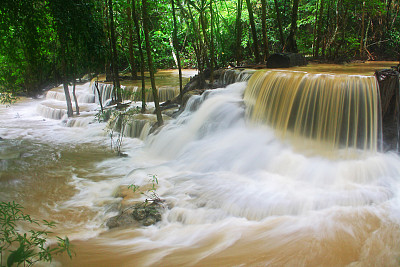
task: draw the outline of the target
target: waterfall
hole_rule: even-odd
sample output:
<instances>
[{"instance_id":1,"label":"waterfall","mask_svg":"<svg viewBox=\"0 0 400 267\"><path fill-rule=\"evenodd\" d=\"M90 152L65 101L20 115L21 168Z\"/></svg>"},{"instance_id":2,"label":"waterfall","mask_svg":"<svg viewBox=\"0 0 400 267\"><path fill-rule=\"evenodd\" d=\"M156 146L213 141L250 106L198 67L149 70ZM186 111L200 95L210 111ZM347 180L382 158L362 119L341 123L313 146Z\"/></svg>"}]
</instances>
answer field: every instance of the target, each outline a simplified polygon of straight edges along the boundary
<instances>
[{"instance_id":1,"label":"waterfall","mask_svg":"<svg viewBox=\"0 0 400 267\"><path fill-rule=\"evenodd\" d=\"M238 82L241 82L248 81L252 75L255 71L256 70L246 69L221 69L223 70L219 70L215 71L214 75L219 76L218 83L223 86L224 86Z\"/></svg>"},{"instance_id":2,"label":"waterfall","mask_svg":"<svg viewBox=\"0 0 400 267\"><path fill-rule=\"evenodd\" d=\"M164 102L175 97L179 94L179 88L175 87L167 86L160 86L156 89L158 89L159 101ZM141 101L141 87L128 85L126 86L121 86L123 94L123 99L130 99L133 101ZM112 99L113 88L113 84L98 83L98 88L100 92L103 106ZM146 102L154 102L153 95L150 89L146 89L146 96L145 98ZM95 96L96 103L99 103L99 100L95 82L92 82L91 86L91 90Z\"/></svg>"},{"instance_id":3,"label":"waterfall","mask_svg":"<svg viewBox=\"0 0 400 267\"><path fill-rule=\"evenodd\" d=\"M247 107L246 115L251 122L264 123L275 129L277 136L290 139L306 148L313 146L319 149L335 150L339 148L352 149L360 149L374 151L378 150L382 144L381 137L381 120L379 92L376 80L373 76L317 74L296 71L257 71L250 79L244 95L244 99Z\"/></svg>"},{"instance_id":4,"label":"waterfall","mask_svg":"<svg viewBox=\"0 0 400 267\"><path fill-rule=\"evenodd\" d=\"M36 109L39 114L44 117L50 119L61 120L67 114L67 110L64 90L62 86L60 86L49 90L46 94L46 99L39 104ZM95 95L91 93L88 89L89 84L89 83L76 85L76 94L80 109L81 112L86 112L94 110L97 106L95 103ZM69 86L70 97L73 102L73 90L72 86ZM73 108L75 112L75 104L73 103Z\"/></svg>"},{"instance_id":5,"label":"waterfall","mask_svg":"<svg viewBox=\"0 0 400 267\"><path fill-rule=\"evenodd\" d=\"M102 104L104 105L109 101L112 99L113 90L113 86L112 84L98 83L97 82L97 86L101 96ZM96 84L96 82L92 82L91 85L91 90L92 92L95 96L95 102L97 103L101 102L99 100L99 95L97 91Z\"/></svg>"},{"instance_id":6,"label":"waterfall","mask_svg":"<svg viewBox=\"0 0 400 267\"><path fill-rule=\"evenodd\" d=\"M179 88L175 87L165 86L161 86L156 89L158 89L159 101L162 102L172 99L178 95L179 95ZM142 91L141 87L135 86L126 86L126 90L132 94L132 99L135 101L140 101L142 100L141 95L142 95ZM146 89L146 94L145 98L146 102L153 102L154 100L153 95L151 89Z\"/></svg>"},{"instance_id":7,"label":"waterfall","mask_svg":"<svg viewBox=\"0 0 400 267\"><path fill-rule=\"evenodd\" d=\"M124 117L124 136L138 136L142 138L123 138L122 158L110 151L110 135L105 132L106 123L93 123L98 105L90 102L80 115L63 122L44 118L35 112L37 105L45 114L51 108L65 110L65 102L62 98L62 87L47 93L47 99L22 99L10 107L0 105L0 197L6 201L19 201L33 217L58 222L53 236L68 236L78 254L71 261L68 257L54 258L60 266L331 266L398 266L400 254L400 159L397 153L368 152L378 150L380 137L379 98L375 95L377 88L372 76L313 74L291 71L257 71L248 82L235 83L223 88L204 91L201 95L193 95L178 116L165 121L165 125L148 135L152 123L156 120L153 114L135 114L134 110ZM155 190L165 204L162 220L151 226L130 225L109 231L105 222L122 210L145 200L146 196L128 189L128 185L135 184L146 190L151 187L151 179L155 174L159 180ZM331 157L315 153L311 156L297 147L298 143L309 145L308 141L335 151L355 151L355 157ZM90 94L92 88L87 84L80 87L82 93Z\"/></svg>"},{"instance_id":8,"label":"waterfall","mask_svg":"<svg viewBox=\"0 0 400 267\"><path fill-rule=\"evenodd\" d=\"M156 123L156 117L152 114L137 114L132 116L126 121L124 121L124 132L123 130L124 136L125 136L133 138L138 138L144 140L149 134L151 129Z\"/></svg>"}]
</instances>

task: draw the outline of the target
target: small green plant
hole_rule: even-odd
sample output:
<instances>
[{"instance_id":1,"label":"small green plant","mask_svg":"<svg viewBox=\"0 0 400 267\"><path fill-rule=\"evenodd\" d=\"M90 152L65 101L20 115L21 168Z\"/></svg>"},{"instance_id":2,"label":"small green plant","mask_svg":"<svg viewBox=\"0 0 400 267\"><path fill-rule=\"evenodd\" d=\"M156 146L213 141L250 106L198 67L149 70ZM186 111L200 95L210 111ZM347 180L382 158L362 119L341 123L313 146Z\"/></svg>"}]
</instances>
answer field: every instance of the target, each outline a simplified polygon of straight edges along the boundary
<instances>
[{"instance_id":1,"label":"small green plant","mask_svg":"<svg viewBox=\"0 0 400 267\"><path fill-rule=\"evenodd\" d=\"M108 109L104 111L101 110L97 113L95 115L95 122L106 122L110 119L112 112L112 110L110 109Z\"/></svg>"},{"instance_id":2,"label":"small green plant","mask_svg":"<svg viewBox=\"0 0 400 267\"><path fill-rule=\"evenodd\" d=\"M100 122L107 122L107 125L105 129L108 133L110 137L110 144L111 150L115 152L120 156L126 155L120 151L122 147L125 128L125 125L131 120L133 115L140 114L140 107L133 107L135 108L130 108L126 110L108 109L104 111L99 111L95 116L95 121Z\"/></svg>"},{"instance_id":3,"label":"small green plant","mask_svg":"<svg viewBox=\"0 0 400 267\"><path fill-rule=\"evenodd\" d=\"M133 190L133 192L139 192L146 197L144 201L133 206L133 210L132 214L135 219L139 221L142 221L143 225L147 226L155 223L161 220L161 211L164 206L164 200L160 198L160 197L156 191L156 186L158 183L158 179L156 175L152 175L152 177L150 180L151 184L151 188L144 191L140 191L140 186L132 184L127 187Z\"/></svg>"},{"instance_id":4,"label":"small green plant","mask_svg":"<svg viewBox=\"0 0 400 267\"><path fill-rule=\"evenodd\" d=\"M53 247L48 246L48 235L52 233L49 229L54 228L56 223L55 222L43 220L42 223L30 217L30 215L24 214L22 206L14 202L0 202L0 267L7 266L7 267L15 265L31 266L37 262L41 261L46 262L51 262L53 255L65 252L72 258L71 246L68 237L62 238L57 236L57 245ZM32 229L27 232L23 231L17 228L22 225L29 225L30 227L41 228L44 226L45 230L34 230ZM6 265L3 264L6 258Z\"/></svg>"},{"instance_id":5,"label":"small green plant","mask_svg":"<svg viewBox=\"0 0 400 267\"><path fill-rule=\"evenodd\" d=\"M156 185L158 185L158 179L156 175L152 175L152 177L149 181L151 182L151 188L145 191L139 191L140 187L140 186L133 184L129 185L128 188L128 189L132 189L134 193L138 191L143 195L146 197L145 201L143 202L144 206L148 206L150 204L162 205L164 201L165 200L162 200L156 191Z\"/></svg>"},{"instance_id":6,"label":"small green plant","mask_svg":"<svg viewBox=\"0 0 400 267\"><path fill-rule=\"evenodd\" d=\"M127 110L122 111L118 110L113 110L109 118L108 123L106 128L110 136L111 148L113 150L120 156L126 155L121 152L124 136L125 126L129 121L132 117L132 116L140 113L140 107L134 107L136 108L131 108Z\"/></svg>"}]
</instances>

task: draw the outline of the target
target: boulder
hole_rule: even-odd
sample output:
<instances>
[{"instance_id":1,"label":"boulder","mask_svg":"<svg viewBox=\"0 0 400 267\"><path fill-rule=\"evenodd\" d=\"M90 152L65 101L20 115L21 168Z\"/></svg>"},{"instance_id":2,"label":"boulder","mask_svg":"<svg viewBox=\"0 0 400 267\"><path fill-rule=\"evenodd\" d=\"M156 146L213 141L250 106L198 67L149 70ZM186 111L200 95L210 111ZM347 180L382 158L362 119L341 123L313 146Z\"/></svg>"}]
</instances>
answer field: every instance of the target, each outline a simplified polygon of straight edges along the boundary
<instances>
[{"instance_id":1,"label":"boulder","mask_svg":"<svg viewBox=\"0 0 400 267\"><path fill-rule=\"evenodd\" d=\"M389 118L396 120L398 111L396 109L398 104L399 92L400 87L399 86L399 73L396 69L392 68L393 69L386 69L374 72L376 77L379 85L380 96L381 100L382 116L384 120Z\"/></svg>"},{"instance_id":2,"label":"boulder","mask_svg":"<svg viewBox=\"0 0 400 267\"><path fill-rule=\"evenodd\" d=\"M399 76L399 71L395 68L390 69L386 69L374 72L378 82L381 101L382 121L383 145L383 150L394 150L398 149L399 137L400 116L399 111L400 111L399 94L400 87Z\"/></svg>"},{"instance_id":3,"label":"boulder","mask_svg":"<svg viewBox=\"0 0 400 267\"><path fill-rule=\"evenodd\" d=\"M147 200L142 202L137 202L137 200L141 195L141 190L134 191L125 185L121 185L117 190L114 197L122 198L121 202L119 205L119 215L109 218L106 223L106 226L110 228L110 229L118 227L130 227L147 226L152 225L162 220L162 213L165 208L163 201L151 201ZM151 189L151 185L147 185L142 187L141 188L145 191Z\"/></svg>"},{"instance_id":4,"label":"boulder","mask_svg":"<svg viewBox=\"0 0 400 267\"><path fill-rule=\"evenodd\" d=\"M307 61L304 56L304 55L297 53L275 53L277 54L272 54L267 60L267 68L287 68L296 66L300 66L307 65Z\"/></svg>"},{"instance_id":5,"label":"boulder","mask_svg":"<svg viewBox=\"0 0 400 267\"><path fill-rule=\"evenodd\" d=\"M152 225L156 223L162 219L161 213L163 209L163 206L155 203L149 203L141 202L143 203L138 203L127 209L123 211L119 215L112 217L107 221L106 226L110 228L110 229L118 227L138 226L142 225L143 226L148 226Z\"/></svg>"},{"instance_id":6,"label":"boulder","mask_svg":"<svg viewBox=\"0 0 400 267\"><path fill-rule=\"evenodd\" d=\"M112 217L107 221L106 226L110 228L110 229L114 228L119 227L129 226L138 225L137 221L133 218L132 213L128 212L122 212L122 213L116 216Z\"/></svg>"}]
</instances>

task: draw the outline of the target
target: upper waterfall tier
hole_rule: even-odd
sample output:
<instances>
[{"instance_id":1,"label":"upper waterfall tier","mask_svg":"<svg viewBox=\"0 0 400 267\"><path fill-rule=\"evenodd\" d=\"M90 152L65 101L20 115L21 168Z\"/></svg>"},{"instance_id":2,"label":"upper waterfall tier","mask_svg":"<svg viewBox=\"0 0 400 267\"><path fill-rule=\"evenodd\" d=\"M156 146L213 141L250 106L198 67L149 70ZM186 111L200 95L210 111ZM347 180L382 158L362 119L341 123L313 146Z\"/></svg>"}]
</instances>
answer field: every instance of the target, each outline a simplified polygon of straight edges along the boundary
<instances>
[{"instance_id":1,"label":"upper waterfall tier","mask_svg":"<svg viewBox=\"0 0 400 267\"><path fill-rule=\"evenodd\" d=\"M379 90L374 76L315 74L297 71L273 71L258 71L251 78L246 89L244 98L247 106L247 116L251 121L264 123L276 129L277 135L283 138L290 138L299 144L308 147L313 144L320 148L324 148L329 150L341 148L352 148L376 151L381 144L381 124Z\"/></svg>"}]
</instances>

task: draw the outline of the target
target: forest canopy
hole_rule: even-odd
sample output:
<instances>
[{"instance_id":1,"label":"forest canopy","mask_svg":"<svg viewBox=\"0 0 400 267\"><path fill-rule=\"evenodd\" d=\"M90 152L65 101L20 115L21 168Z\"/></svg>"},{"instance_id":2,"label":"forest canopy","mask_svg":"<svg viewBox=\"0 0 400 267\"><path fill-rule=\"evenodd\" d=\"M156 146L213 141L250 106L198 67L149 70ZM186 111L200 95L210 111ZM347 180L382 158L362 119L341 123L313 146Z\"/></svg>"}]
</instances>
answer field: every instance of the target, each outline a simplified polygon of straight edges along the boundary
<instances>
[{"instance_id":1,"label":"forest canopy","mask_svg":"<svg viewBox=\"0 0 400 267\"><path fill-rule=\"evenodd\" d=\"M144 25L148 28L155 68L175 68L177 64L177 53L182 67L197 68L201 71L226 66L230 63L236 65L263 63L272 52L299 52L313 59L330 62L358 59L365 60L398 60L400 40L399 0L313 0L309 1L289 0L158 0L139 1L135 0L20 0L3 0L0 8L0 100L8 103L18 93L32 94L51 84L71 81L87 73L109 73L115 67L117 72L131 72L134 79L141 66L139 49L144 47L143 21L150 21ZM143 2L147 3L149 20L143 20L142 12Z\"/></svg>"}]
</instances>

